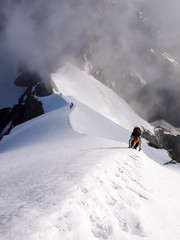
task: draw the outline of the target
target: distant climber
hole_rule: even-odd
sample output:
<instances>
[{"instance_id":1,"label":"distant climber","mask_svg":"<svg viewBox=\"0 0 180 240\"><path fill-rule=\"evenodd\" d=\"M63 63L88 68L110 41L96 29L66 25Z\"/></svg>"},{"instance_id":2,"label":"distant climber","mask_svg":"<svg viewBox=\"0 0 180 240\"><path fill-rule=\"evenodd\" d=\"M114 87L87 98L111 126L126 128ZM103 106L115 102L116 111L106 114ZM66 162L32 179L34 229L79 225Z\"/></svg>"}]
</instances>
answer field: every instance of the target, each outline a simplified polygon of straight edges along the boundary
<instances>
[{"instance_id":1,"label":"distant climber","mask_svg":"<svg viewBox=\"0 0 180 240\"><path fill-rule=\"evenodd\" d=\"M73 102L71 102L70 107L71 109L74 105Z\"/></svg>"},{"instance_id":2,"label":"distant climber","mask_svg":"<svg viewBox=\"0 0 180 240\"><path fill-rule=\"evenodd\" d=\"M139 151L141 151L141 129L139 127L135 127L133 130L133 131L129 140L129 148L132 148L137 149L137 147L139 147Z\"/></svg>"}]
</instances>

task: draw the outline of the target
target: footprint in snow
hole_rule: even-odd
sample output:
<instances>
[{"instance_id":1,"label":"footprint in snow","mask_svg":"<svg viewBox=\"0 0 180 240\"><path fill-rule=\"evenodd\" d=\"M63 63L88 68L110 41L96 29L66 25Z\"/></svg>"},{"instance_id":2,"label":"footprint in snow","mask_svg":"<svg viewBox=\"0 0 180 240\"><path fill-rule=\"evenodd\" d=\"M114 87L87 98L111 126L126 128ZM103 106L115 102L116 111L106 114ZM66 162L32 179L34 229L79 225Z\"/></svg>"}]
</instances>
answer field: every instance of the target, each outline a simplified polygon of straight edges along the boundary
<instances>
[{"instance_id":1,"label":"footprint in snow","mask_svg":"<svg viewBox=\"0 0 180 240\"><path fill-rule=\"evenodd\" d=\"M114 206L117 202L117 200L110 195L109 193L106 197L106 201L109 206Z\"/></svg>"},{"instance_id":2,"label":"footprint in snow","mask_svg":"<svg viewBox=\"0 0 180 240\"><path fill-rule=\"evenodd\" d=\"M126 212L120 212L122 213L116 212L114 214L119 223L122 230L126 232L128 232L134 235L138 235L139 236L144 237L146 236L144 232L143 228L140 221L137 216L136 216L132 213L127 210Z\"/></svg>"},{"instance_id":3,"label":"footprint in snow","mask_svg":"<svg viewBox=\"0 0 180 240\"><path fill-rule=\"evenodd\" d=\"M112 184L112 188L116 190L122 190L122 187L117 184L114 182Z\"/></svg>"},{"instance_id":4,"label":"footprint in snow","mask_svg":"<svg viewBox=\"0 0 180 240\"><path fill-rule=\"evenodd\" d=\"M88 193L88 190L85 188L82 187L80 188L82 193Z\"/></svg>"},{"instance_id":5,"label":"footprint in snow","mask_svg":"<svg viewBox=\"0 0 180 240\"><path fill-rule=\"evenodd\" d=\"M105 220L99 218L94 216L90 216L90 218L92 230L93 235L97 238L102 239L108 239L109 236L111 231L110 227L105 223Z\"/></svg>"}]
</instances>

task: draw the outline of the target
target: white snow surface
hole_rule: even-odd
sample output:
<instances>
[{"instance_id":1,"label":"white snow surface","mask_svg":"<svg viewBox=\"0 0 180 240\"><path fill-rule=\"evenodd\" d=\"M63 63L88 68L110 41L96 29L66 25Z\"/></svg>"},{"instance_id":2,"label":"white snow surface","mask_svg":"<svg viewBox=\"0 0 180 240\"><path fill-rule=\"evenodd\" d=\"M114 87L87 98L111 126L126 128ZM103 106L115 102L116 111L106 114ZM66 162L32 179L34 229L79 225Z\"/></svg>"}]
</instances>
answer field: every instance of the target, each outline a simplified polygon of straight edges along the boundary
<instances>
[{"instance_id":1,"label":"white snow surface","mask_svg":"<svg viewBox=\"0 0 180 240\"><path fill-rule=\"evenodd\" d=\"M153 127L144 120L139 117L125 101L114 93L114 92L104 85L85 72L81 71L75 67L70 64L66 64L66 65L54 74L52 74L52 78L61 93L66 96L72 96L87 106L91 108L102 115L118 124L127 129L131 131L133 127L138 126L142 126L149 130L149 131L153 131Z\"/></svg>"},{"instance_id":2,"label":"white snow surface","mask_svg":"<svg viewBox=\"0 0 180 240\"><path fill-rule=\"evenodd\" d=\"M0 144L0 193L0 240L104 240L137 240L141 239L154 240L178 240L180 233L180 213L179 209L180 195L180 170L179 165L161 165L170 159L165 150L157 150L149 147L143 139L142 152L128 148L128 140L133 126L137 125L146 126L151 130L151 126L135 114L124 100L119 98L110 90L85 73L70 65L65 67L52 76L63 96L56 92L50 97L41 98L47 113L14 128L10 135L4 138ZM72 109L68 106L71 102L75 103Z\"/></svg>"}]
</instances>

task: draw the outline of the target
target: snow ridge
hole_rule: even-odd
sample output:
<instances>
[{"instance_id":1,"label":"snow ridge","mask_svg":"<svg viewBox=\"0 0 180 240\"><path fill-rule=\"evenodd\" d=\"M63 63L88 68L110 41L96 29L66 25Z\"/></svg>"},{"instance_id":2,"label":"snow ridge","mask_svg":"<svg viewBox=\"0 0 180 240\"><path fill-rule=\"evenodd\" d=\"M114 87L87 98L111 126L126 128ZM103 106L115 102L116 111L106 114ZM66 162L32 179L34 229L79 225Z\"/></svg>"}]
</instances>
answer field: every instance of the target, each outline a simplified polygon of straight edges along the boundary
<instances>
[{"instance_id":1,"label":"snow ridge","mask_svg":"<svg viewBox=\"0 0 180 240\"><path fill-rule=\"evenodd\" d=\"M150 148L144 140L141 152L128 148L128 141L132 127L138 123L152 130L150 125L138 117L124 101L116 96L111 90L101 85L85 73L69 65L52 75L59 90L49 97L41 98L46 114L25 123L14 128L9 136L5 137L1 143L0 148L1 159L0 178L0 239L7 240L11 239L16 240L85 240L120 240L137 240L145 238L149 240L161 240L178 239L180 232L179 224L180 220L179 207L180 196L179 177L179 166L163 166L159 165L169 160L166 151ZM69 107L71 102L75 103L73 109ZM63 97L58 93L63 92ZM80 86L75 87L78 82Z\"/></svg>"}]
</instances>

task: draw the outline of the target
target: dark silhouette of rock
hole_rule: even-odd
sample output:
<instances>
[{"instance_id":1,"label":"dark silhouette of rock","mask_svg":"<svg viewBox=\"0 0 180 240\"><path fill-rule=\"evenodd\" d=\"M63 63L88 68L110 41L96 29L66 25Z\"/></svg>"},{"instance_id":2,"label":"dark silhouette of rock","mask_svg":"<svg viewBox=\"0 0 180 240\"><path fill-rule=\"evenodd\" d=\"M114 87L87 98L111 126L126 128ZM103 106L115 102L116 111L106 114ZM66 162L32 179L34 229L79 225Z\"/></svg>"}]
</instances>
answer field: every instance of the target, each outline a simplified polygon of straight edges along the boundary
<instances>
[{"instance_id":1,"label":"dark silhouette of rock","mask_svg":"<svg viewBox=\"0 0 180 240\"><path fill-rule=\"evenodd\" d=\"M12 129L16 126L25 122L41 115L44 113L43 107L41 102L36 99L33 90L33 86L29 86L19 99L18 104L14 105L14 107L12 108L5 108L0 110L0 133L1 137L4 135L9 134Z\"/></svg>"},{"instance_id":2,"label":"dark silhouette of rock","mask_svg":"<svg viewBox=\"0 0 180 240\"><path fill-rule=\"evenodd\" d=\"M155 126L155 133L153 136L148 130L144 129L143 128L142 137L144 138L148 141L148 145L155 148L159 149L163 149L167 150L168 153L171 158L177 162L180 162L180 136L179 134L175 135L168 131L170 130L158 125L156 128Z\"/></svg>"},{"instance_id":3,"label":"dark silhouette of rock","mask_svg":"<svg viewBox=\"0 0 180 240\"><path fill-rule=\"evenodd\" d=\"M37 83L42 81L42 79L40 78L38 74L34 73L31 73L26 71L24 72L17 77L14 82L16 86L26 87L30 85L31 85L35 86Z\"/></svg>"}]
</instances>

